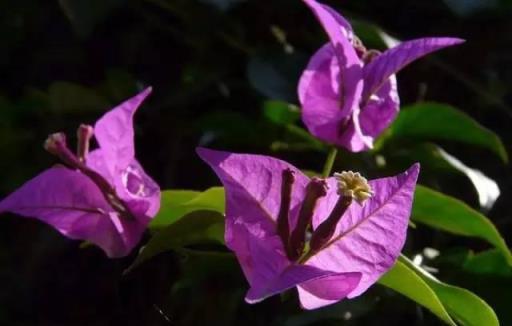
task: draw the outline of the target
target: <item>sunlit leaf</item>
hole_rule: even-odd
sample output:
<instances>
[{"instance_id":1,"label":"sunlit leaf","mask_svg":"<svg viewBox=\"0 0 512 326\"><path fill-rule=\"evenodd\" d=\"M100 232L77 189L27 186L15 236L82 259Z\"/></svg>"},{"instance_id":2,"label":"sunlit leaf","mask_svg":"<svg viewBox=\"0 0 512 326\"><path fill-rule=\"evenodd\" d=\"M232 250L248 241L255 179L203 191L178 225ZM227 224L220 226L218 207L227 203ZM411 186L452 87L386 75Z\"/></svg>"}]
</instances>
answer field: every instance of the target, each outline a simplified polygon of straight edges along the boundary
<instances>
[{"instance_id":1,"label":"sunlit leaf","mask_svg":"<svg viewBox=\"0 0 512 326\"><path fill-rule=\"evenodd\" d=\"M263 109L264 116L269 120L276 124L281 125L286 125L291 124L297 122L300 118L300 112L298 107L294 105L281 101L272 100L264 102Z\"/></svg>"},{"instance_id":2,"label":"sunlit leaf","mask_svg":"<svg viewBox=\"0 0 512 326\"><path fill-rule=\"evenodd\" d=\"M388 34L381 28L375 24L367 21L356 19L350 19L353 28L355 33L363 42L367 48L378 49L382 50L393 47L400 43L400 41L392 37Z\"/></svg>"},{"instance_id":3,"label":"sunlit leaf","mask_svg":"<svg viewBox=\"0 0 512 326\"><path fill-rule=\"evenodd\" d=\"M401 256L398 261L403 265L413 271L425 281L425 282L435 293L453 319L463 326L479 326L483 325L490 326L498 326L499 322L495 313L491 307L483 300L468 290L447 284L440 281L430 274L421 268L415 265L405 256Z\"/></svg>"},{"instance_id":4,"label":"sunlit leaf","mask_svg":"<svg viewBox=\"0 0 512 326\"><path fill-rule=\"evenodd\" d=\"M479 170L473 169L467 166L459 160L442 149L438 147L438 152L441 157L453 167L468 177L473 184L478 194L479 202L480 206L486 209L491 209L497 199L500 195L500 190L496 182L485 175Z\"/></svg>"},{"instance_id":5,"label":"sunlit leaf","mask_svg":"<svg viewBox=\"0 0 512 326\"><path fill-rule=\"evenodd\" d=\"M392 289L398 292L423 306L449 325L456 325L448 313L446 309L434 291L422 278L400 261L398 261L393 268L384 275L379 281L379 283Z\"/></svg>"},{"instance_id":6,"label":"sunlit leaf","mask_svg":"<svg viewBox=\"0 0 512 326\"><path fill-rule=\"evenodd\" d=\"M490 220L461 201L423 186L418 185L416 189L411 219L415 222L419 222L446 231L459 235L466 236L477 237L485 240L496 247L512 266L512 255L503 238Z\"/></svg>"},{"instance_id":7,"label":"sunlit leaf","mask_svg":"<svg viewBox=\"0 0 512 326\"><path fill-rule=\"evenodd\" d=\"M184 190L169 190L163 191L160 210L156 217L151 221L150 226L151 229L157 229L172 224L188 213L198 210L209 210L221 213L224 213L224 191L222 187L212 187L203 192Z\"/></svg>"},{"instance_id":8,"label":"sunlit leaf","mask_svg":"<svg viewBox=\"0 0 512 326\"><path fill-rule=\"evenodd\" d=\"M439 176L442 173L460 174L466 176L473 185L477 193L480 206L486 210L490 210L500 194L500 190L498 184L493 180L480 171L469 167L461 161L438 146L431 143L422 143L393 150L385 155L391 159L405 162L402 163L406 165L419 161L422 165L423 171L431 169Z\"/></svg>"}]
</instances>

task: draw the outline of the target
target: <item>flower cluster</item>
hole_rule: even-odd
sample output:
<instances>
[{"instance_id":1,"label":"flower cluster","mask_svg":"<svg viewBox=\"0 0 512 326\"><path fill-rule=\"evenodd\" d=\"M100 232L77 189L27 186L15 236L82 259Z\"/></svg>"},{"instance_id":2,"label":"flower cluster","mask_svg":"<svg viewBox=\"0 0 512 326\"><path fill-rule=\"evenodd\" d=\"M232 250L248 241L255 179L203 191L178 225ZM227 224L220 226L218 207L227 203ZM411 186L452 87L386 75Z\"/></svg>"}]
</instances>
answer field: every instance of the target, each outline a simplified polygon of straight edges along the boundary
<instances>
[{"instance_id":1,"label":"flower cluster","mask_svg":"<svg viewBox=\"0 0 512 326\"><path fill-rule=\"evenodd\" d=\"M250 285L246 298L247 302L254 303L296 286L303 309L313 309L334 303L346 297L350 299L361 294L393 266L404 244L419 167L416 163L405 172L396 176L368 181L357 172L342 172L328 178L309 178L291 164L269 157L198 149L198 155L211 166L224 185L226 193L226 245L234 251ZM349 23L333 9L314 0L303 0L316 16L328 35L330 41L314 54L299 81L298 93L302 108L302 120L310 132L319 139L354 152L370 149L375 138L390 125L398 113L399 105L395 73L417 58L439 49L463 42L455 38L427 38L406 42L382 53L375 50L367 50L359 39L355 36Z\"/></svg>"},{"instance_id":2,"label":"flower cluster","mask_svg":"<svg viewBox=\"0 0 512 326\"><path fill-rule=\"evenodd\" d=\"M404 244L419 167L417 163L401 174L369 181L356 172L347 171L325 178L310 178L289 163L267 156L231 153L199 148L197 153L213 169L224 185L226 195L225 244L234 252L250 285L245 301L254 303L291 288L297 287L302 307L313 309L362 294L393 266ZM0 211L38 219L50 225L69 238L89 241L102 248L109 257L124 257L136 246L151 219L157 214L160 204L160 188L146 173L135 158L133 116L151 89L147 89L111 110L98 120L94 126L80 125L77 131L77 151L70 150L64 133L51 134L45 143L45 149L63 163L47 169L0 202ZM319 139L355 152L370 149L373 141L396 117L399 105L395 74L403 67L421 56L463 41L455 38L427 38L406 42L382 53L366 49L345 19L331 8L312 0L303 0L316 16L330 40L314 54L299 81L298 92L302 108L302 118L309 131ZM100 147L90 151L89 144L94 137Z\"/></svg>"}]
</instances>

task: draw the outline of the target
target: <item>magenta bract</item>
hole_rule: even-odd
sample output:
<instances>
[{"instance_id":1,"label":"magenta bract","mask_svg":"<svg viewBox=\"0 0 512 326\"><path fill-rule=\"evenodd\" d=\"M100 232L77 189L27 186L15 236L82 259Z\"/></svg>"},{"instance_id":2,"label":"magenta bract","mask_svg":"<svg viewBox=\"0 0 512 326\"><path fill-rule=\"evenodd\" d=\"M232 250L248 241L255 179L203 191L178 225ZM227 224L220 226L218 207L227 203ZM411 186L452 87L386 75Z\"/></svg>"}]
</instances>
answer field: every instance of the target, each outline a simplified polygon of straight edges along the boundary
<instances>
[{"instance_id":1,"label":"magenta bract","mask_svg":"<svg viewBox=\"0 0 512 326\"><path fill-rule=\"evenodd\" d=\"M397 176L368 181L374 194L362 204L351 203L341 216L335 216L336 223L332 225L332 233L313 250L307 246L297 246L290 235L305 221L310 224L306 229L315 239L315 234L328 219L342 197L337 193L338 183L334 177L324 179L310 179L299 170L286 162L266 156L222 152L200 148L197 154L211 166L224 185L226 194L226 221L225 238L226 244L236 255L250 286L245 300L250 303L258 302L268 297L294 287L298 288L301 304L305 309L313 309L336 302L346 297L352 298L361 294L393 265L404 244L419 167L417 163L407 171ZM295 258L293 249L304 248L304 254ZM305 213L312 202L312 214ZM326 188L315 194L318 185ZM283 216L288 223L282 223ZM287 212L283 215L284 206Z\"/></svg>"},{"instance_id":2,"label":"magenta bract","mask_svg":"<svg viewBox=\"0 0 512 326\"><path fill-rule=\"evenodd\" d=\"M373 140L388 127L395 118L399 110L399 102L395 74L406 65L427 54L464 41L457 38L424 38L402 43L382 53L366 49L354 34L349 23L331 8L313 0L303 0L314 13L328 35L330 41L313 55L299 82L298 93L302 108L302 118L309 131L316 137L329 143L344 147L353 152L367 150L373 146Z\"/></svg>"},{"instance_id":3,"label":"magenta bract","mask_svg":"<svg viewBox=\"0 0 512 326\"><path fill-rule=\"evenodd\" d=\"M148 223L158 213L160 202L160 188L144 171L135 158L133 123L133 115L142 102L151 92L149 88L111 110L98 120L94 128L82 125L79 129L79 145L76 157L66 146L64 134L51 135L47 143L47 149L61 158L65 165L53 167L43 172L23 185L16 191L0 202L0 212L11 212L23 216L36 218L50 225L69 238L89 241L101 247L109 257L121 257L127 255L139 241ZM99 147L88 154L88 143L94 133Z\"/></svg>"}]
</instances>

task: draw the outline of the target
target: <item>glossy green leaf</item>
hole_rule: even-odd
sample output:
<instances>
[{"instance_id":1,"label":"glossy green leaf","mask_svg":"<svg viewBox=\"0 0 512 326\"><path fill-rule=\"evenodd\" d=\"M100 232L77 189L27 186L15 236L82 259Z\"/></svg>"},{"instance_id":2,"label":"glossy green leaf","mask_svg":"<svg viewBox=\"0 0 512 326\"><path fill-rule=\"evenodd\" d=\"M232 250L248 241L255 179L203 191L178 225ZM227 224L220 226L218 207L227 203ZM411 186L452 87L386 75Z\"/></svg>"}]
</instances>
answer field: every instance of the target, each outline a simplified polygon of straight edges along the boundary
<instances>
[{"instance_id":1,"label":"glossy green leaf","mask_svg":"<svg viewBox=\"0 0 512 326\"><path fill-rule=\"evenodd\" d=\"M225 204L224 191L222 187L212 187L203 192L184 190L167 190L162 193L161 207L159 212L155 218L150 222L150 227L152 229L160 228L172 224L185 215L196 210L209 210L221 213L223 213Z\"/></svg>"},{"instance_id":2,"label":"glossy green leaf","mask_svg":"<svg viewBox=\"0 0 512 326\"><path fill-rule=\"evenodd\" d=\"M406 256L401 256L398 261L422 278L425 282L435 293L453 319L462 325L467 326L479 326L483 325L490 326L498 326L499 322L495 313L491 307L483 300L468 290L447 284L440 281L430 274L414 264Z\"/></svg>"},{"instance_id":3,"label":"glossy green leaf","mask_svg":"<svg viewBox=\"0 0 512 326\"><path fill-rule=\"evenodd\" d=\"M415 222L419 222L446 231L459 235L466 236L477 237L485 240L499 249L508 262L512 265L512 255L505 241L491 221L486 217L459 200L428 188L420 185L418 185L416 189L411 219Z\"/></svg>"},{"instance_id":4,"label":"glossy green leaf","mask_svg":"<svg viewBox=\"0 0 512 326\"><path fill-rule=\"evenodd\" d=\"M508 277L512 276L512 267L508 265L506 260L500 251L496 249L492 249L476 254L470 254L466 260L463 265L463 269L468 272L478 274L490 274L500 276Z\"/></svg>"},{"instance_id":5,"label":"glossy green leaf","mask_svg":"<svg viewBox=\"0 0 512 326\"><path fill-rule=\"evenodd\" d=\"M472 168L435 144L424 142L423 143L415 144L411 146L405 146L397 150L392 151L386 156L392 158L394 162L398 161L401 164L408 166L415 162L420 162L424 173L429 170L436 173L435 176L441 177L440 173L460 174L466 176L473 185L478 196L480 207L487 209L491 209L500 194L500 190L497 183L480 171Z\"/></svg>"},{"instance_id":6,"label":"glossy green leaf","mask_svg":"<svg viewBox=\"0 0 512 326\"><path fill-rule=\"evenodd\" d=\"M298 107L292 104L287 103L282 101L272 100L264 102L263 107L263 112L265 117L272 122L279 125L285 125L292 124L296 122L300 119L300 111Z\"/></svg>"},{"instance_id":7,"label":"glossy green leaf","mask_svg":"<svg viewBox=\"0 0 512 326\"><path fill-rule=\"evenodd\" d=\"M375 49L379 49L386 50L389 46L386 42L384 35L388 35L378 26L368 21L357 19L350 19L350 22L355 33L361 40L367 48Z\"/></svg>"},{"instance_id":8,"label":"glossy green leaf","mask_svg":"<svg viewBox=\"0 0 512 326\"><path fill-rule=\"evenodd\" d=\"M480 207L487 209L491 209L497 199L500 195L500 190L496 182L488 177L480 171L466 166L464 163L440 148L437 148L439 155L449 164L458 171L466 176L472 183L478 195Z\"/></svg>"},{"instance_id":9,"label":"glossy green leaf","mask_svg":"<svg viewBox=\"0 0 512 326\"><path fill-rule=\"evenodd\" d=\"M187 214L174 223L157 231L143 248L142 247L137 257L130 267L125 272L129 272L142 263L159 254L174 249L193 244L206 243L218 243L223 244L224 240L224 218L222 214L218 212L205 210L197 210Z\"/></svg>"},{"instance_id":10,"label":"glossy green leaf","mask_svg":"<svg viewBox=\"0 0 512 326\"><path fill-rule=\"evenodd\" d=\"M405 166L409 165L415 162L420 162L423 171L426 168L434 170L438 173L458 173L458 171L441 156L439 152L439 146L429 142L421 142L407 146L403 146L398 149L390 150L385 153L386 157L390 159L394 162L397 162Z\"/></svg>"},{"instance_id":11,"label":"glossy green leaf","mask_svg":"<svg viewBox=\"0 0 512 326\"><path fill-rule=\"evenodd\" d=\"M456 325L455 323L434 291L422 278L400 261L398 261L393 268L386 273L379 281L379 283L396 291L425 307L446 323L450 325Z\"/></svg>"},{"instance_id":12,"label":"glossy green leaf","mask_svg":"<svg viewBox=\"0 0 512 326\"><path fill-rule=\"evenodd\" d=\"M444 104L428 102L416 104L403 108L397 118L388 131L387 137L398 137L410 139L429 140L444 140L455 141L482 147L492 151L500 157L503 161L508 162L508 155L503 144L499 138L495 133L481 125L471 117L459 110L451 106Z\"/></svg>"}]
</instances>

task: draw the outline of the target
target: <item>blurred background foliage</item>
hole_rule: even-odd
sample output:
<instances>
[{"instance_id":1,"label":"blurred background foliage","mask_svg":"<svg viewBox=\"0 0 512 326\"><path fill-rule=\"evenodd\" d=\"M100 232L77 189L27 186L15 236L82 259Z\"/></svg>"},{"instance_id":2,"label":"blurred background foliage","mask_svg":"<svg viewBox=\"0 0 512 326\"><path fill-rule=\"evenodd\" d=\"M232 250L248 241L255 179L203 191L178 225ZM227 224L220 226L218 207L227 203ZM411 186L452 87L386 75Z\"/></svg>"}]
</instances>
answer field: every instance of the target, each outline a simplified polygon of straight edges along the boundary
<instances>
[{"instance_id":1,"label":"blurred background foliage","mask_svg":"<svg viewBox=\"0 0 512 326\"><path fill-rule=\"evenodd\" d=\"M129 97L144 86L153 85L154 92L136 117L138 158L163 189L204 189L220 183L194 153L197 145L235 151L268 154L283 158L308 171L320 171L327 152L325 145L311 138L300 125L295 88L300 74L311 54L327 40L309 10L298 0L263 1L251 0L60 0L56 1L0 0L0 177L0 193L4 195L55 161L41 147L47 134L61 130L73 135L78 122L91 123L108 108ZM421 183L466 202L462 210L443 213L460 217L450 226L429 218L437 208L435 204L415 207L415 221L422 223L411 229L405 253L422 261L444 281L469 289L486 300L495 310L504 326L512 324L512 271L498 250L509 252L491 230L458 228L468 215L484 212L506 239L512 239L512 211L508 199L512 194L512 177L507 155L512 143L512 2L507 0L363 1L326 1L351 20L359 37L371 48L383 49L392 42L426 36L457 36L467 39L466 44L420 60L397 75L404 112L371 153L355 154L340 152L335 168L361 170L370 178L398 172L415 160L422 163ZM429 312L393 291L377 284L364 296L313 312L300 311L294 293L273 297L258 305L246 305L242 299L247 286L235 259L219 244L217 228L201 230L207 245L194 244L166 252L146 261L130 273L123 273L137 255L111 262L98 250L61 237L55 230L33 220L3 216L0 220L0 325L204 325L381 325L383 320L392 325L433 325L442 323ZM457 237L443 231L480 237L488 242L469 237ZM180 235L180 229L167 232ZM188 200L194 195L181 193ZM212 215L212 226L219 217ZM179 244L189 245L184 237Z\"/></svg>"}]
</instances>

